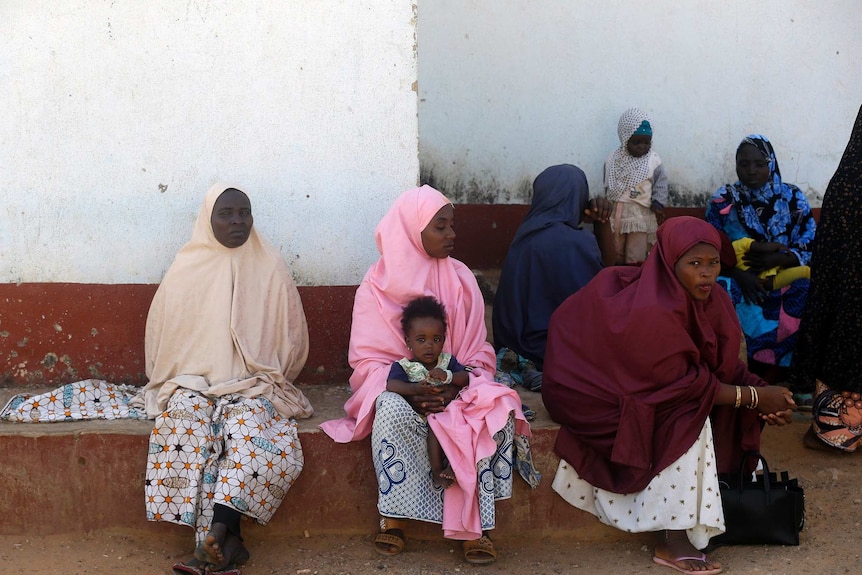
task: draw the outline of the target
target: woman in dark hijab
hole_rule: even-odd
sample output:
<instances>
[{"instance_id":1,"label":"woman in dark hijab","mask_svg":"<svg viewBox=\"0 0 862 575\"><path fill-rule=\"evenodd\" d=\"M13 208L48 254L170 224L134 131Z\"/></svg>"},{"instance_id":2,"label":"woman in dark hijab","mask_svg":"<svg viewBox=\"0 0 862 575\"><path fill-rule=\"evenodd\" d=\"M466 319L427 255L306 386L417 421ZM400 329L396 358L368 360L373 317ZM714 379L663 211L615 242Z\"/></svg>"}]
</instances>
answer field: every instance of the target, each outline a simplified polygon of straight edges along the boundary
<instances>
[{"instance_id":1,"label":"woman in dark hijab","mask_svg":"<svg viewBox=\"0 0 862 575\"><path fill-rule=\"evenodd\" d=\"M667 219L658 230L656 244L642 267L611 267L600 272L593 281L562 304L551 317L545 361L543 398L551 417L561 425L554 451L562 458L552 488L572 505L596 515L602 522L628 532L658 532L662 535L654 550L654 562L684 572L719 573L722 567L700 552L711 537L725 530L717 477L719 471L738 470L743 451L759 449L761 423L788 424L794 404L788 389L770 386L749 371L738 356L741 332L729 295L718 287L720 234L706 222L689 216Z\"/></svg>"},{"instance_id":2,"label":"woman in dark hijab","mask_svg":"<svg viewBox=\"0 0 862 575\"><path fill-rule=\"evenodd\" d=\"M799 337L791 374L791 384L797 392L815 392L812 427L804 438L807 446L851 452L858 449L862 435L862 292L858 283L862 277L862 259L858 256L862 250L862 109L860 109L846 150L824 196L811 265L811 285L799 332Z\"/></svg>"},{"instance_id":3,"label":"woman in dark hijab","mask_svg":"<svg viewBox=\"0 0 862 575\"><path fill-rule=\"evenodd\" d=\"M586 177L580 168L568 164L548 167L534 180L532 205L514 237L503 266L493 308L493 338L502 364L497 367L510 372L512 365L535 365L535 370L514 370L515 381L535 390L540 388L548 325L552 312L567 298L589 282L603 266L614 262L613 241L609 228L610 204L603 198L590 199ZM579 227L583 219L594 222L595 235ZM523 381L517 381L518 373L526 371Z\"/></svg>"}]
</instances>

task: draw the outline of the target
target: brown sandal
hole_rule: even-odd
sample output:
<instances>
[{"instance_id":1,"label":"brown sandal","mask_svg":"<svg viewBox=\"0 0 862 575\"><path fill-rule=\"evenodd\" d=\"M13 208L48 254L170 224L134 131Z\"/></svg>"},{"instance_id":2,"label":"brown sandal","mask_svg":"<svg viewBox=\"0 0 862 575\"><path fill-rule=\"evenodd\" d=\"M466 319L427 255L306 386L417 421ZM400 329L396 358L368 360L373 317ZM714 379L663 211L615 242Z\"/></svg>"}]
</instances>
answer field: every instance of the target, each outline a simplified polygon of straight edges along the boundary
<instances>
[{"instance_id":1,"label":"brown sandal","mask_svg":"<svg viewBox=\"0 0 862 575\"><path fill-rule=\"evenodd\" d=\"M473 540L463 541L464 558L469 563L479 565L493 563L496 559L496 552L494 548L493 543L488 536L484 535L481 538Z\"/></svg>"},{"instance_id":2,"label":"brown sandal","mask_svg":"<svg viewBox=\"0 0 862 575\"><path fill-rule=\"evenodd\" d=\"M385 517L380 517L380 533L374 538L374 549L378 554L386 556L393 556L402 552L405 546L404 534L403 532L404 522L396 519Z\"/></svg>"}]
</instances>

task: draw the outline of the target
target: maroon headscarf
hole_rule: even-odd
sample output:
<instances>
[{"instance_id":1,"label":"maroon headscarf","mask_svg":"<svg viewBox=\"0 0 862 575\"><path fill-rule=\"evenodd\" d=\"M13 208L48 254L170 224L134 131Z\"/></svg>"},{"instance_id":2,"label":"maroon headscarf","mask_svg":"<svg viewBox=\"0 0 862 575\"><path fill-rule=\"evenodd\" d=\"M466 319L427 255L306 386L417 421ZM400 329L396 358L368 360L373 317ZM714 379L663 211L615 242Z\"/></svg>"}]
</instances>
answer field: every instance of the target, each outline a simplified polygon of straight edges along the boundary
<instances>
[{"instance_id":1,"label":"maroon headscarf","mask_svg":"<svg viewBox=\"0 0 862 575\"><path fill-rule=\"evenodd\" d=\"M750 374L739 358L741 329L728 293L716 285L707 301L694 300L675 276L676 261L696 244L707 243L720 250L720 237L712 226L696 217L671 218L657 230L657 242L642 267L610 267L600 272L587 286L566 300L554 313L550 323L543 378L543 399L553 419L561 424L555 452L572 465L580 476L594 486L614 493L630 493L643 490L652 478L692 447L711 411L720 384L763 385L760 379ZM719 466L731 470L739 461L730 461L743 449L758 449L760 425L755 411L720 408L713 416L716 440ZM727 436L727 447L717 445Z\"/></svg>"}]
</instances>

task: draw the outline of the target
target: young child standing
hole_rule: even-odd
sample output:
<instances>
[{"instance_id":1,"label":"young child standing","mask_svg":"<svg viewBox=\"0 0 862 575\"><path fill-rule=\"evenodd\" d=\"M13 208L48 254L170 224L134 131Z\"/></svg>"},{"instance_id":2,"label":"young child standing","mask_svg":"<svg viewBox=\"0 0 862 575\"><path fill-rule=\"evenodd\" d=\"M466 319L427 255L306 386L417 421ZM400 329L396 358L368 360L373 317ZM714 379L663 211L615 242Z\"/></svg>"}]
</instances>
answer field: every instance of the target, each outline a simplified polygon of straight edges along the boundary
<instances>
[{"instance_id":1,"label":"young child standing","mask_svg":"<svg viewBox=\"0 0 862 575\"><path fill-rule=\"evenodd\" d=\"M469 375L465 368L452 355L441 351L445 342L447 329L445 309L434 297L424 296L410 301L403 309L401 323L407 347L412 354L411 358L403 358L392 364L387 382L387 390L404 395L437 394L442 386L449 384L462 388L469 384ZM427 443L434 484L447 489L457 480L451 467L447 462L441 444L429 426Z\"/></svg>"},{"instance_id":2,"label":"young child standing","mask_svg":"<svg viewBox=\"0 0 862 575\"><path fill-rule=\"evenodd\" d=\"M604 187L606 198L614 203L611 225L616 247L617 265L643 263L655 241L655 233L659 223L664 219L663 211L668 199L668 181L660 157L651 148L653 131L647 115L637 108L630 108L621 115L618 126L618 134L621 145L608 156L604 168Z\"/></svg>"}]
</instances>

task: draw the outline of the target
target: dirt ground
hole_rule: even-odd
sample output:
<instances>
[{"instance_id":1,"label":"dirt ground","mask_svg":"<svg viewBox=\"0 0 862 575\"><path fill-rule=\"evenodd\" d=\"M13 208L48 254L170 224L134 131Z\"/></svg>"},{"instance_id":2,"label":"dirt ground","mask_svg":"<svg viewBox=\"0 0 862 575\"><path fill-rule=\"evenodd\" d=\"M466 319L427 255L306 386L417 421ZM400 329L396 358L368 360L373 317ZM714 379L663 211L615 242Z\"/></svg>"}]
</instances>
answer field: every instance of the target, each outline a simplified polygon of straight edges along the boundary
<instances>
[{"instance_id":1,"label":"dirt ground","mask_svg":"<svg viewBox=\"0 0 862 575\"><path fill-rule=\"evenodd\" d=\"M571 537L541 538L500 533L495 538L499 556L495 565L476 567L463 562L459 544L447 540L417 541L409 538L405 552L393 558L381 558L374 553L369 536L315 535L282 539L275 545L273 539L259 540L260 529L245 537L253 558L243 570L245 575L367 575L384 573L422 575L484 575L516 573L525 575L592 574L672 573L669 569L651 563L650 535L610 537L598 540L577 540ZM862 573L859 532L862 525L862 494L858 487L862 471L862 455L833 454L805 449L800 440L807 426L804 415L798 413L796 423L784 429L769 428L764 432L763 451L773 468L790 470L806 489L806 525L800 547L740 547L719 549L712 556L724 565L726 573L760 575ZM191 553L190 540L155 529L143 531L101 530L81 535L27 536L0 536L0 574L28 573L78 575L101 573L122 573L126 575L170 574L169 565Z\"/></svg>"}]
</instances>

